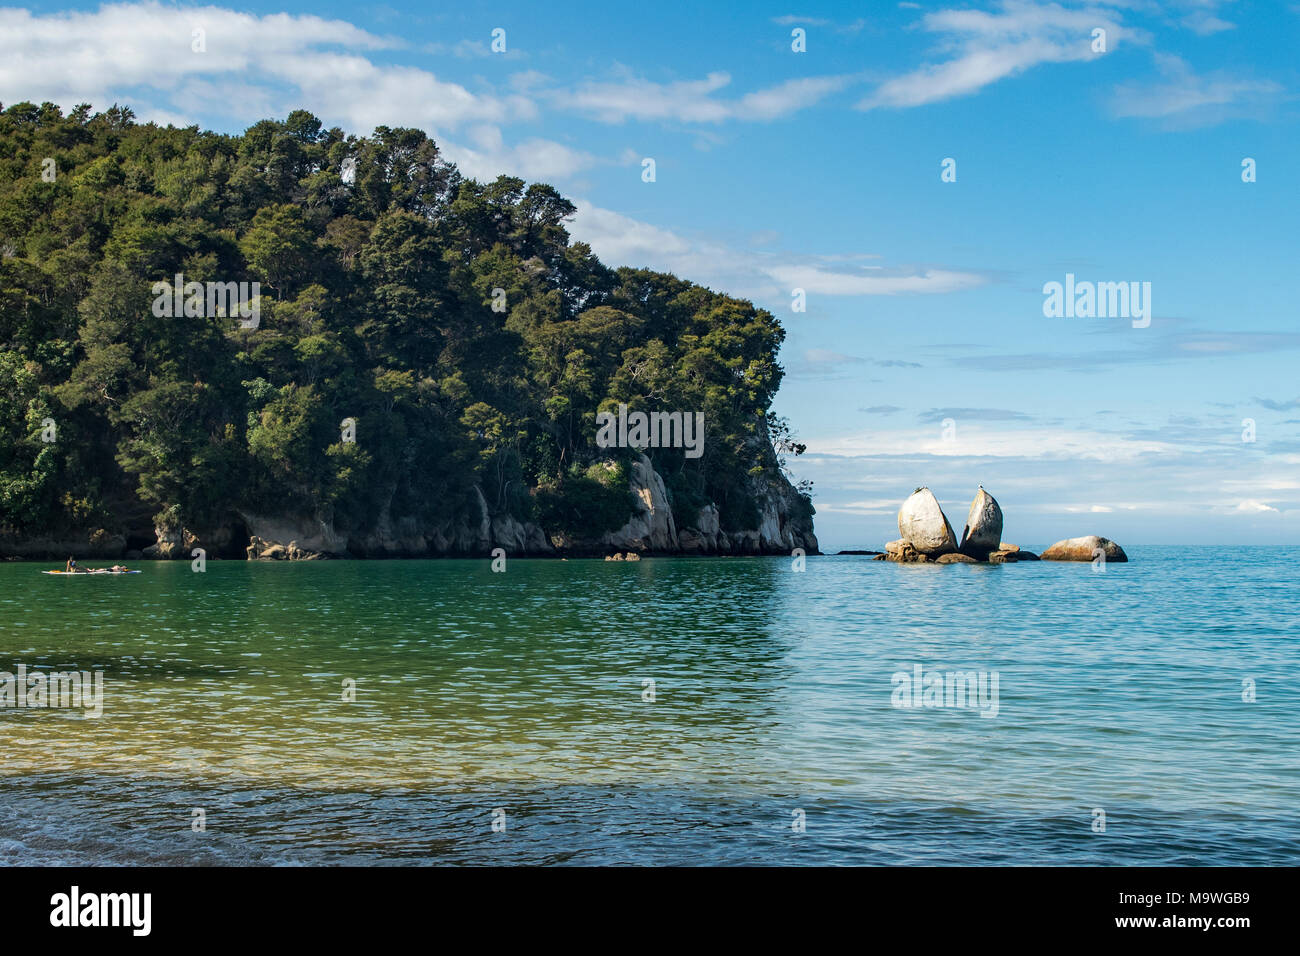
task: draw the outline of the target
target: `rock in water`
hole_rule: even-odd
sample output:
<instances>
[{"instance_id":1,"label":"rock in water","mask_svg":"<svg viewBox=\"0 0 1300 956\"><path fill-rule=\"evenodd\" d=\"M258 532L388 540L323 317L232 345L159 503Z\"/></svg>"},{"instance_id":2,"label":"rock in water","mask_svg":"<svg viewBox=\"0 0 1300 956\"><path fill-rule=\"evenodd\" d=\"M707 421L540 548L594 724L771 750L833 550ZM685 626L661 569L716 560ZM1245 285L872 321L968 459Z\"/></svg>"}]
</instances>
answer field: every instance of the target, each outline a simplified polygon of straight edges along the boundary
<instances>
[{"instance_id":1,"label":"rock in water","mask_svg":"<svg viewBox=\"0 0 1300 956\"><path fill-rule=\"evenodd\" d=\"M995 499L980 486L971 506L959 546L959 552L983 560L991 552L999 550L1003 521L1002 511Z\"/></svg>"},{"instance_id":2,"label":"rock in water","mask_svg":"<svg viewBox=\"0 0 1300 956\"><path fill-rule=\"evenodd\" d=\"M903 539L887 542L885 554L880 556L886 560L897 563L924 563L927 559Z\"/></svg>"},{"instance_id":3,"label":"rock in water","mask_svg":"<svg viewBox=\"0 0 1300 956\"><path fill-rule=\"evenodd\" d=\"M1092 561L1098 548L1104 553L1106 562L1127 562L1128 558L1123 549L1116 543L1106 538L1094 535L1067 539L1057 542L1041 553L1041 560L1058 561Z\"/></svg>"},{"instance_id":4,"label":"rock in water","mask_svg":"<svg viewBox=\"0 0 1300 956\"><path fill-rule=\"evenodd\" d=\"M980 562L975 558L965 554L954 552L942 555L936 559L936 563L941 564L954 564L958 563L971 564L979 564Z\"/></svg>"},{"instance_id":5,"label":"rock in water","mask_svg":"<svg viewBox=\"0 0 1300 956\"><path fill-rule=\"evenodd\" d=\"M898 525L901 539L922 555L933 556L957 551L957 541L951 527L936 498L928 488L922 487L917 489L903 504L898 514Z\"/></svg>"}]
</instances>

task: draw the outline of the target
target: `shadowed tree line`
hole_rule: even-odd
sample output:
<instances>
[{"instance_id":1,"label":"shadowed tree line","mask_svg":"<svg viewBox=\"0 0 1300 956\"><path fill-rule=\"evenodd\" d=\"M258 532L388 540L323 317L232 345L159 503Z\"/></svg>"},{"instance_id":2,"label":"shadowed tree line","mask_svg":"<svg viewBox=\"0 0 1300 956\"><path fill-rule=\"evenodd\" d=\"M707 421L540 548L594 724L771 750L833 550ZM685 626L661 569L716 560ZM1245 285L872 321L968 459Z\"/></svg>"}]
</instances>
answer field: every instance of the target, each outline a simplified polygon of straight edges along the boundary
<instances>
[{"instance_id":1,"label":"shadowed tree line","mask_svg":"<svg viewBox=\"0 0 1300 956\"><path fill-rule=\"evenodd\" d=\"M304 111L257 123L238 136L136 123L130 110L19 104L0 111L0 526L22 535L101 527L116 533L151 525L215 528L239 511L328 515L340 530L368 528L382 508L432 524L464 512L477 484L494 512L540 521L548 531L597 532L619 526L627 517L626 468L599 464L622 453L595 447L595 413L624 402L641 411L704 411L708 429L702 458L688 459L675 448L647 451L666 481L679 523L690 525L700 505L717 502L725 530L748 530L758 522L751 479L780 472L784 454L803 450L767 409L783 375L775 357L785 334L772 314L662 272L605 266L564 228L576 208L552 187L503 176L487 184L462 176L422 131L378 127L370 137L351 136ZM260 325L247 330L229 316L156 317L152 287L178 273L191 282L261 282ZM356 443L339 438L344 418L356 419Z\"/></svg>"}]
</instances>

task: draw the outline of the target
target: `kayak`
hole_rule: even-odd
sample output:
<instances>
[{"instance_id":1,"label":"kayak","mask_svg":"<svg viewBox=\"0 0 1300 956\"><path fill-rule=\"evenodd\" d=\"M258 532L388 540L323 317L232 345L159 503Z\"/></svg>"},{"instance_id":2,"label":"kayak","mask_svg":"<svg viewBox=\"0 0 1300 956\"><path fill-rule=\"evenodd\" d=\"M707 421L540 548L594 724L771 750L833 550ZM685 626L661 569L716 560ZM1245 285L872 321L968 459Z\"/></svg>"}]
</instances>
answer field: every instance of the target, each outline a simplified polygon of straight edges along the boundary
<instances>
[{"instance_id":1,"label":"kayak","mask_svg":"<svg viewBox=\"0 0 1300 956\"><path fill-rule=\"evenodd\" d=\"M113 575L132 574L143 573L138 570L115 571L105 570L96 570L72 572L55 570L48 570L40 572L45 574L72 577L85 577L95 575Z\"/></svg>"}]
</instances>

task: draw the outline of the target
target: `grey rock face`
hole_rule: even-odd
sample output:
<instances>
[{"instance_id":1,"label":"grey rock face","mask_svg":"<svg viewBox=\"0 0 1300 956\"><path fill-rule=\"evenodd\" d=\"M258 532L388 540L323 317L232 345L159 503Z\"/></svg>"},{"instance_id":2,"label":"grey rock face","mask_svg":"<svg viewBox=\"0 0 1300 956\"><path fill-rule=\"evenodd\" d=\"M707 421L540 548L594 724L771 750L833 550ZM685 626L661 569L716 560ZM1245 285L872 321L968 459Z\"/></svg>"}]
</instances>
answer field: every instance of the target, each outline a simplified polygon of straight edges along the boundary
<instances>
[{"instance_id":1,"label":"grey rock face","mask_svg":"<svg viewBox=\"0 0 1300 956\"><path fill-rule=\"evenodd\" d=\"M978 559L984 559L992 552L999 549L1000 540L1003 527L1003 514L996 500L980 486L970 508L959 546L959 552Z\"/></svg>"},{"instance_id":2,"label":"grey rock face","mask_svg":"<svg viewBox=\"0 0 1300 956\"><path fill-rule=\"evenodd\" d=\"M947 519L934 495L928 488L923 487L916 490L903 504L898 514L898 526L901 539L908 543L916 552L928 556L935 556L956 551L958 542Z\"/></svg>"}]
</instances>

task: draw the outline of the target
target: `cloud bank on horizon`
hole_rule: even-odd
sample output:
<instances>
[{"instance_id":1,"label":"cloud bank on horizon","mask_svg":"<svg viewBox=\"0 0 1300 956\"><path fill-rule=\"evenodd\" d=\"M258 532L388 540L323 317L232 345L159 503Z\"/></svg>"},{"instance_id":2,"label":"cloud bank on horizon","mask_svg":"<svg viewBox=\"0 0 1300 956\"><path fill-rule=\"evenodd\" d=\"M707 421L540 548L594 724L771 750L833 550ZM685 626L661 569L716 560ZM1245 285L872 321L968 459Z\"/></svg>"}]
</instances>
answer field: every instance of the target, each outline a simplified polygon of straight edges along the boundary
<instances>
[{"instance_id":1,"label":"cloud bank on horizon","mask_svg":"<svg viewBox=\"0 0 1300 956\"><path fill-rule=\"evenodd\" d=\"M1213 0L1158 4L1000 1L972 7L883 4L864 17L847 4L748 12L665 6L625 13L596 4L544 10L520 3L445 10L407 2L315 12L295 5L42 4L0 8L0 102L125 103L143 120L231 132L300 107L358 134L380 125L422 127L469 176L510 174L554 183L577 201L572 231L611 265L653 266L750 298L779 315L788 331L780 406L810 447L794 471L815 481L819 532L826 547L879 547L892 533L896 507L916 484L930 484L946 507L960 511L981 482L1004 504L1010 538L1028 546L1093 532L1127 542L1288 543L1300 528L1300 417L1294 223L1300 219L1294 61L1300 6L1260 9ZM1096 287L1065 319L1044 314L1045 284ZM1129 321L1127 291L1150 282L1150 323Z\"/></svg>"}]
</instances>

